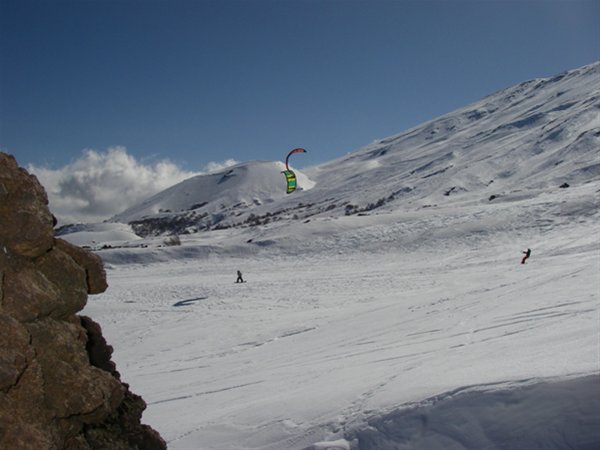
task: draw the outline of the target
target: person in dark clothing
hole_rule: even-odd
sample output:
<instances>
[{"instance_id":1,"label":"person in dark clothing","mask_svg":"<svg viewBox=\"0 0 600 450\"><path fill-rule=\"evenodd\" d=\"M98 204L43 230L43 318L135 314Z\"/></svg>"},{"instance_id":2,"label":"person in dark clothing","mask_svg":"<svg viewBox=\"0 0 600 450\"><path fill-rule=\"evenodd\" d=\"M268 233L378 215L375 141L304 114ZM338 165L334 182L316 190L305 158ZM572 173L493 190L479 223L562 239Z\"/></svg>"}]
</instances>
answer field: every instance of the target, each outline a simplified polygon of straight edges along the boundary
<instances>
[{"instance_id":1,"label":"person in dark clothing","mask_svg":"<svg viewBox=\"0 0 600 450\"><path fill-rule=\"evenodd\" d=\"M237 273L237 278L236 283L244 283L244 280L243 280L241 271L238 270Z\"/></svg>"},{"instance_id":2,"label":"person in dark clothing","mask_svg":"<svg viewBox=\"0 0 600 450\"><path fill-rule=\"evenodd\" d=\"M522 259L521 264L525 264L526 260L530 257L531 253L531 249L528 248L527 251L523 251L524 257Z\"/></svg>"}]
</instances>

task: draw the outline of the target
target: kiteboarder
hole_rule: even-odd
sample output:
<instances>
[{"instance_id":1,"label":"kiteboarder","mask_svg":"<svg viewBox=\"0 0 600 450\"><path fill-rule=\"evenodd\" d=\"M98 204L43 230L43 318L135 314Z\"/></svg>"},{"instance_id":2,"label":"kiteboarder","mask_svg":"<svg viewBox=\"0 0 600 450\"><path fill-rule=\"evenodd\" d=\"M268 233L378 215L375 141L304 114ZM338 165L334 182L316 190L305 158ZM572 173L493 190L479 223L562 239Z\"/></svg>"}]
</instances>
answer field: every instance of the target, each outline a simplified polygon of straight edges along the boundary
<instances>
[{"instance_id":1,"label":"kiteboarder","mask_svg":"<svg viewBox=\"0 0 600 450\"><path fill-rule=\"evenodd\" d=\"M521 264L525 264L526 260L530 257L531 253L531 249L528 248L527 251L523 251L524 257L522 259Z\"/></svg>"},{"instance_id":2,"label":"kiteboarder","mask_svg":"<svg viewBox=\"0 0 600 450\"><path fill-rule=\"evenodd\" d=\"M237 272L237 278L236 283L244 283L244 282L241 271L239 269Z\"/></svg>"}]
</instances>

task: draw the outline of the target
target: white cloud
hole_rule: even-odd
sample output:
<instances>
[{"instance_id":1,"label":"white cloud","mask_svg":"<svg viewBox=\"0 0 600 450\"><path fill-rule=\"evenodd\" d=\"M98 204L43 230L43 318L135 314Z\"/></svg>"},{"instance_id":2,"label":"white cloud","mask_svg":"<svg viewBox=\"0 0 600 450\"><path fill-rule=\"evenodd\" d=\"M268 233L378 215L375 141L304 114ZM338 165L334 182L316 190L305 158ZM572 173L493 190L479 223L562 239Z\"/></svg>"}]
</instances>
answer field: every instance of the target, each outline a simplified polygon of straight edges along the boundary
<instances>
[{"instance_id":1,"label":"white cloud","mask_svg":"<svg viewBox=\"0 0 600 450\"><path fill-rule=\"evenodd\" d=\"M209 162L205 167L203 171L207 173L212 173L217 172L231 166L238 164L237 160L232 159L228 159L220 163L218 162Z\"/></svg>"},{"instance_id":2,"label":"white cloud","mask_svg":"<svg viewBox=\"0 0 600 450\"><path fill-rule=\"evenodd\" d=\"M59 220L60 224L80 222L101 222L159 192L190 177L201 173L183 170L167 159L151 164L144 164L128 153L124 147L113 147L102 153L91 149L85 150L80 158L60 169L51 169L29 165L28 171L36 175L48 193L50 209ZM214 171L236 163L233 159L220 163L210 162L205 171Z\"/></svg>"}]
</instances>

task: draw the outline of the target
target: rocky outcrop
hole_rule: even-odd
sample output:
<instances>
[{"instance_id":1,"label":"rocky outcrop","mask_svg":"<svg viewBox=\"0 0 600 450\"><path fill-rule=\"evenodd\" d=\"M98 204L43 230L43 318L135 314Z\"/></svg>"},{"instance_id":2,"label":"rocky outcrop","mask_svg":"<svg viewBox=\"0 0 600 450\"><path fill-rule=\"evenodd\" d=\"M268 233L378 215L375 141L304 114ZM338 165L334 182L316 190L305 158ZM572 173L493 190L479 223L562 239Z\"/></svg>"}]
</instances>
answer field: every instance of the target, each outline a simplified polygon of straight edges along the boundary
<instances>
[{"instance_id":1,"label":"rocky outcrop","mask_svg":"<svg viewBox=\"0 0 600 450\"><path fill-rule=\"evenodd\" d=\"M89 318L76 315L86 304L88 294L102 293L107 287L105 274L100 258L53 236L53 218L49 210L46 193L35 177L18 167L13 157L0 152L0 448L15 450L25 449L72 450L95 449L118 450L133 449L154 450L165 449L166 445L156 431L141 423L141 417L146 405L140 397L130 392L127 384L123 384L111 358L112 350L102 336L100 326Z\"/></svg>"}]
</instances>

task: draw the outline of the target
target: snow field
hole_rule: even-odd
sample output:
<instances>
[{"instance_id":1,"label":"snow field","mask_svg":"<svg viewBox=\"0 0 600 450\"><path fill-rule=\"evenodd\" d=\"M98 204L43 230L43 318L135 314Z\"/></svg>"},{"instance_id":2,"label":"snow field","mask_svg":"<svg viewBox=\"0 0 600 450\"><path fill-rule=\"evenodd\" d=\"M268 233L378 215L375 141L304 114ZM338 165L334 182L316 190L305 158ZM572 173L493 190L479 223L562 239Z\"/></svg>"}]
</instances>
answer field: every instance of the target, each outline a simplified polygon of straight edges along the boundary
<instances>
[{"instance_id":1,"label":"snow field","mask_svg":"<svg viewBox=\"0 0 600 450\"><path fill-rule=\"evenodd\" d=\"M434 253L429 246L403 253L395 249L360 254L342 246L341 253L304 255L299 247L287 256L211 257L145 265L116 266L108 270L109 288L105 294L92 298L84 311L102 324L107 340L116 347L114 358L123 377L149 403L143 419L161 432L173 449L301 449L326 440L338 440L354 434L372 415L385 413L461 387L499 383L519 385L522 380L571 377L599 373L598 350L599 249L597 233L584 222L565 229L555 224L539 239L539 230L519 230L524 242L537 241L529 264L519 265L522 243L510 242L504 234L486 237L487 244L470 247L459 239ZM236 269L241 269L248 283L234 284ZM339 243L355 242L351 233ZM174 305L188 299L185 306Z\"/></svg>"}]
</instances>

